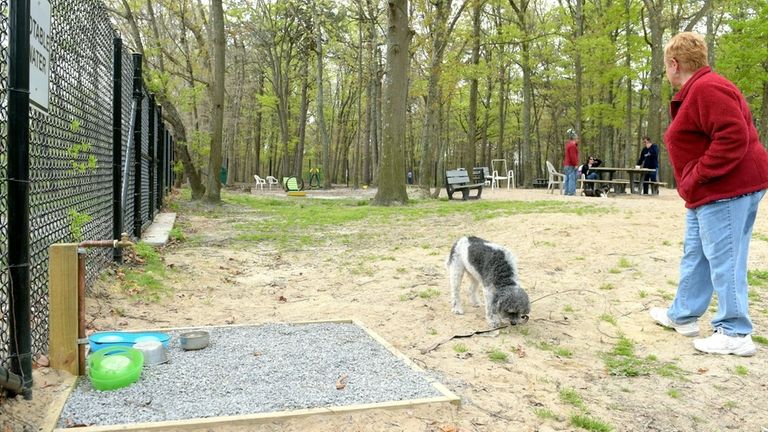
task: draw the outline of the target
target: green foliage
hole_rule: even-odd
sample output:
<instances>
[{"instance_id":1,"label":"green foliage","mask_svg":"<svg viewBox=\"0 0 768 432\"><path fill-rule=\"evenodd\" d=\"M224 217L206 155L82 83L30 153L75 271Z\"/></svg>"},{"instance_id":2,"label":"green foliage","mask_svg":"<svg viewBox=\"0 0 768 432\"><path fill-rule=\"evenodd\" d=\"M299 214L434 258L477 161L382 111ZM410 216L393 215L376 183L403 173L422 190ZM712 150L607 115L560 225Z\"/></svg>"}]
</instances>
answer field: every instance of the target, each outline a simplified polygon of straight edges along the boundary
<instances>
[{"instance_id":1,"label":"green foliage","mask_svg":"<svg viewBox=\"0 0 768 432\"><path fill-rule=\"evenodd\" d=\"M489 354L489 359L494 362L503 363L507 361L508 359L508 355L507 353L503 351L498 349L493 349Z\"/></svg>"},{"instance_id":2,"label":"green foliage","mask_svg":"<svg viewBox=\"0 0 768 432\"><path fill-rule=\"evenodd\" d=\"M741 376L745 376L749 374L748 368L742 365L736 365L734 369L734 373L737 375Z\"/></svg>"},{"instance_id":3,"label":"green foliage","mask_svg":"<svg viewBox=\"0 0 768 432\"><path fill-rule=\"evenodd\" d=\"M92 221L92 217L86 213L80 213L73 209L69 209L68 216L70 223L70 233L74 241L79 242L83 240L83 227L88 223Z\"/></svg>"},{"instance_id":4,"label":"green foliage","mask_svg":"<svg viewBox=\"0 0 768 432\"><path fill-rule=\"evenodd\" d=\"M659 362L655 356L649 355L644 359L636 356L634 343L629 339L622 335L612 350L602 355L603 361L611 375L618 376L635 377L655 373L661 376L681 378L683 373L675 364Z\"/></svg>"},{"instance_id":5,"label":"green foliage","mask_svg":"<svg viewBox=\"0 0 768 432\"><path fill-rule=\"evenodd\" d=\"M469 351L469 349L465 344L461 343L458 343L453 346L453 350L457 353L464 353Z\"/></svg>"},{"instance_id":6,"label":"green foliage","mask_svg":"<svg viewBox=\"0 0 768 432\"><path fill-rule=\"evenodd\" d=\"M177 227L172 228L169 233L169 238L175 241L180 242L181 242L187 239L181 227L175 226Z\"/></svg>"},{"instance_id":7,"label":"green foliage","mask_svg":"<svg viewBox=\"0 0 768 432\"><path fill-rule=\"evenodd\" d=\"M73 145L67 149L67 155L69 156L72 169L75 173L81 174L94 171L97 167L97 158L94 154L87 155L83 154L89 152L93 149L90 144L86 142L81 142L81 143Z\"/></svg>"},{"instance_id":8,"label":"green foliage","mask_svg":"<svg viewBox=\"0 0 768 432\"><path fill-rule=\"evenodd\" d=\"M548 420L546 419L553 420L558 420L558 416L552 411L548 409L542 408L534 408L534 414L541 419Z\"/></svg>"},{"instance_id":9,"label":"green foliage","mask_svg":"<svg viewBox=\"0 0 768 432\"><path fill-rule=\"evenodd\" d=\"M758 335L752 335L752 338L754 342L764 345L768 346L768 338Z\"/></svg>"},{"instance_id":10,"label":"green foliage","mask_svg":"<svg viewBox=\"0 0 768 432\"><path fill-rule=\"evenodd\" d=\"M575 407L582 409L586 408L582 398L575 389L569 388L564 388L560 390L559 395L560 400Z\"/></svg>"},{"instance_id":11,"label":"green foliage","mask_svg":"<svg viewBox=\"0 0 768 432\"><path fill-rule=\"evenodd\" d=\"M126 267L122 280L121 287L123 291L135 298L147 301L157 302L172 293L171 289L165 285L163 281L166 276L166 268L161 256L154 247L143 242L138 242L134 247L135 254L140 259L137 265Z\"/></svg>"},{"instance_id":12,"label":"green foliage","mask_svg":"<svg viewBox=\"0 0 768 432\"><path fill-rule=\"evenodd\" d=\"M748 270L747 276L748 284L753 287L760 286L760 287L764 286L768 286L768 271L764 270Z\"/></svg>"},{"instance_id":13,"label":"green foliage","mask_svg":"<svg viewBox=\"0 0 768 432\"><path fill-rule=\"evenodd\" d=\"M596 419L586 415L571 415L570 421L572 425L589 431L598 432L612 432L614 429L608 424L598 419Z\"/></svg>"},{"instance_id":14,"label":"green foliage","mask_svg":"<svg viewBox=\"0 0 768 432\"><path fill-rule=\"evenodd\" d=\"M432 288L428 288L419 292L419 297L423 299L429 299L437 297L440 295L440 291L436 289Z\"/></svg>"}]
</instances>

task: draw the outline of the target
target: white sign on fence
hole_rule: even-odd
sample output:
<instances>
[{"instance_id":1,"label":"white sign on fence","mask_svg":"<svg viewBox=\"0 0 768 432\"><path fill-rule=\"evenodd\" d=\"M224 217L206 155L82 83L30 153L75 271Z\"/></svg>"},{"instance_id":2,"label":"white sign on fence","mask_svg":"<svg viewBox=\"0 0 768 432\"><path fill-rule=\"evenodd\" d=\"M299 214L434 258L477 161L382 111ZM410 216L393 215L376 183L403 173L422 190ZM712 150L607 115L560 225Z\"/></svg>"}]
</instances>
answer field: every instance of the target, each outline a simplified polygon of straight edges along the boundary
<instances>
[{"instance_id":1,"label":"white sign on fence","mask_svg":"<svg viewBox=\"0 0 768 432\"><path fill-rule=\"evenodd\" d=\"M50 50L50 39L51 17L49 0L30 0L31 9L30 22L30 102L37 107L46 112L48 111L49 105Z\"/></svg>"}]
</instances>

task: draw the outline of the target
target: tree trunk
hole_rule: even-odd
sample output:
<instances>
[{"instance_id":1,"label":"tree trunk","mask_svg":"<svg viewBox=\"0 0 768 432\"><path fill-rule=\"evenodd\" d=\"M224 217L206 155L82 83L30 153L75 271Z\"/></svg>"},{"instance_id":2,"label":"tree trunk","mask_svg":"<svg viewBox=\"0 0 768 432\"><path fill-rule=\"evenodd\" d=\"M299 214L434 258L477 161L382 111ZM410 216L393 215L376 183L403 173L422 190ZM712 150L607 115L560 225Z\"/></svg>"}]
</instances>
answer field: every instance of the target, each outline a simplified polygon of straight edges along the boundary
<instances>
[{"instance_id":1,"label":"tree trunk","mask_svg":"<svg viewBox=\"0 0 768 432\"><path fill-rule=\"evenodd\" d=\"M308 96L309 82L308 71L309 63L308 57L305 62L302 63L301 82L301 94L298 124L298 139L294 161L293 176L300 178L302 178L303 160L306 138L306 129L309 100Z\"/></svg>"},{"instance_id":2,"label":"tree trunk","mask_svg":"<svg viewBox=\"0 0 768 432\"><path fill-rule=\"evenodd\" d=\"M387 7L389 27L387 37L387 59L386 63L387 71L385 80L383 122L382 126L383 134L379 186L373 201L374 205L382 205L405 204L408 199L404 181L405 169L405 162L404 158L408 79L409 47L412 33L408 21L408 0L389 0Z\"/></svg>"},{"instance_id":3,"label":"tree trunk","mask_svg":"<svg viewBox=\"0 0 768 432\"><path fill-rule=\"evenodd\" d=\"M172 126L174 130L174 141L176 148L176 154L180 159L184 167L184 172L188 179L191 190L191 196L193 200L201 199L205 193L205 187L202 183L200 173L195 167L192 161L186 144L187 140L186 129L175 106L166 99L161 97L160 101L163 108L163 116Z\"/></svg>"},{"instance_id":4,"label":"tree trunk","mask_svg":"<svg viewBox=\"0 0 768 432\"><path fill-rule=\"evenodd\" d=\"M330 190L331 182L330 149L329 140L325 125L324 106L324 94L323 61L324 63L323 52L322 37L320 21L320 15L318 12L317 3L313 2L315 34L315 41L317 57L317 90L316 111L318 131L320 141L322 149L322 169L323 187Z\"/></svg>"},{"instance_id":5,"label":"tree trunk","mask_svg":"<svg viewBox=\"0 0 768 432\"><path fill-rule=\"evenodd\" d=\"M225 87L225 33L222 0L212 0L210 4L210 10L212 25L213 41L213 84L211 112L212 125L209 164L209 174L207 184L206 200L210 202L219 203L221 182L218 175L222 165L223 116Z\"/></svg>"},{"instance_id":6,"label":"tree trunk","mask_svg":"<svg viewBox=\"0 0 768 432\"><path fill-rule=\"evenodd\" d=\"M484 3L481 1L476 1L473 8L472 19L473 24L472 33L472 42L471 63L474 67L472 77L470 81L469 106L468 110L467 131L467 140L466 151L462 153L461 163L470 173L476 162L477 120L478 90L478 81L477 76L480 54L480 17Z\"/></svg>"}]
</instances>

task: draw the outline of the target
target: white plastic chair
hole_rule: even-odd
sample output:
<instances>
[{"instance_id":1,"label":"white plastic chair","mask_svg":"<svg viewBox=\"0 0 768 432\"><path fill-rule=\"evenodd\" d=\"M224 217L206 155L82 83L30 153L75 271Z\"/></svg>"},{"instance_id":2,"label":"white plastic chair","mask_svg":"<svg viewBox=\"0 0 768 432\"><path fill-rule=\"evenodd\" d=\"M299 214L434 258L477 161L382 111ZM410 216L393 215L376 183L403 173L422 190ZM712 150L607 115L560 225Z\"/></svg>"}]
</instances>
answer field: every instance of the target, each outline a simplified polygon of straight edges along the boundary
<instances>
[{"instance_id":1,"label":"white plastic chair","mask_svg":"<svg viewBox=\"0 0 768 432\"><path fill-rule=\"evenodd\" d=\"M548 173L548 184L547 188L552 194L554 191L554 187L556 186L560 189L560 193L562 194L565 180L565 175L557 172L551 162L547 161L546 160L546 164Z\"/></svg>"},{"instance_id":2,"label":"white plastic chair","mask_svg":"<svg viewBox=\"0 0 768 432\"><path fill-rule=\"evenodd\" d=\"M270 190L271 190L272 186L274 185L278 185L279 183L279 182L276 177L272 176L267 176L266 179L266 181Z\"/></svg>"},{"instance_id":3,"label":"white plastic chair","mask_svg":"<svg viewBox=\"0 0 768 432\"><path fill-rule=\"evenodd\" d=\"M514 175L513 170L507 170L507 164L505 159L492 159L492 167L497 164L498 164L500 168L503 167L503 171L500 172L506 172L506 176L501 176L499 170L493 170L490 180L492 189L499 187L499 181L507 181L507 189L509 189L511 184L514 189Z\"/></svg>"},{"instance_id":4,"label":"white plastic chair","mask_svg":"<svg viewBox=\"0 0 768 432\"><path fill-rule=\"evenodd\" d=\"M259 176L258 175L254 175L254 179L256 183L256 185L259 189L263 190L263 186L266 185L266 181Z\"/></svg>"}]
</instances>

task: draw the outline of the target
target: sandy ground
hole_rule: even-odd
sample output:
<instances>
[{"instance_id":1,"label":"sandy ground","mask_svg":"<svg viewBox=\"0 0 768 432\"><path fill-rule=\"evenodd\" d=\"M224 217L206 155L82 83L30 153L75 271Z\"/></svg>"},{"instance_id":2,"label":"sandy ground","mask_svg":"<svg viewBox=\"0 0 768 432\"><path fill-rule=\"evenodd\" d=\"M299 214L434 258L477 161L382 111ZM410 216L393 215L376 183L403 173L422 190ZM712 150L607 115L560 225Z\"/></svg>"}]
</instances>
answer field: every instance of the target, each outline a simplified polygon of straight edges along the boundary
<instances>
[{"instance_id":1,"label":"sandy ground","mask_svg":"<svg viewBox=\"0 0 768 432\"><path fill-rule=\"evenodd\" d=\"M158 303L134 302L103 283L88 304L88 318L95 329L137 329L355 318L372 329L423 368L441 376L443 383L463 400L460 408L444 405L307 417L225 430L307 431L528 431L581 430L571 421L576 414L600 420L617 431L768 431L768 348L759 344L757 356L745 358L699 354L689 339L653 324L647 313L651 306L667 306L675 292L684 226L684 206L674 190L663 190L658 197L627 196L607 198L565 197L539 190L497 190L484 190L483 200L556 200L592 204L609 211L578 214L526 214L477 220L472 217L472 201L454 203L467 208L466 214L387 226L381 241L313 248L280 250L260 243L230 247L231 224L185 213L182 204L178 221L185 231L203 238L195 244L178 244L164 249L166 264L173 268L168 281L174 295ZM507 246L518 258L521 281L533 301L530 321L525 325L504 329L497 336L455 339L423 354L424 349L455 334L486 328L483 312L465 305L465 316L451 314L444 261L453 241L467 233ZM0 405L0 431L38 431L52 403L66 391L65 375L47 368L36 369L33 401L5 400ZM650 366L647 373L636 377L611 376L604 360L623 336L633 342L636 356ZM748 268L768 271L768 210L764 201L757 223ZM757 335L768 336L768 287L753 287L750 302ZM316 197L372 196L373 190L309 192ZM378 229L356 222L343 227L345 234ZM229 221L259 218L258 211L238 211ZM488 354L495 350L508 354L507 361L492 362ZM701 319L702 334L708 333L712 309ZM431 289L439 293L433 296L418 295ZM277 192L256 191L260 194L283 195Z\"/></svg>"}]
</instances>

